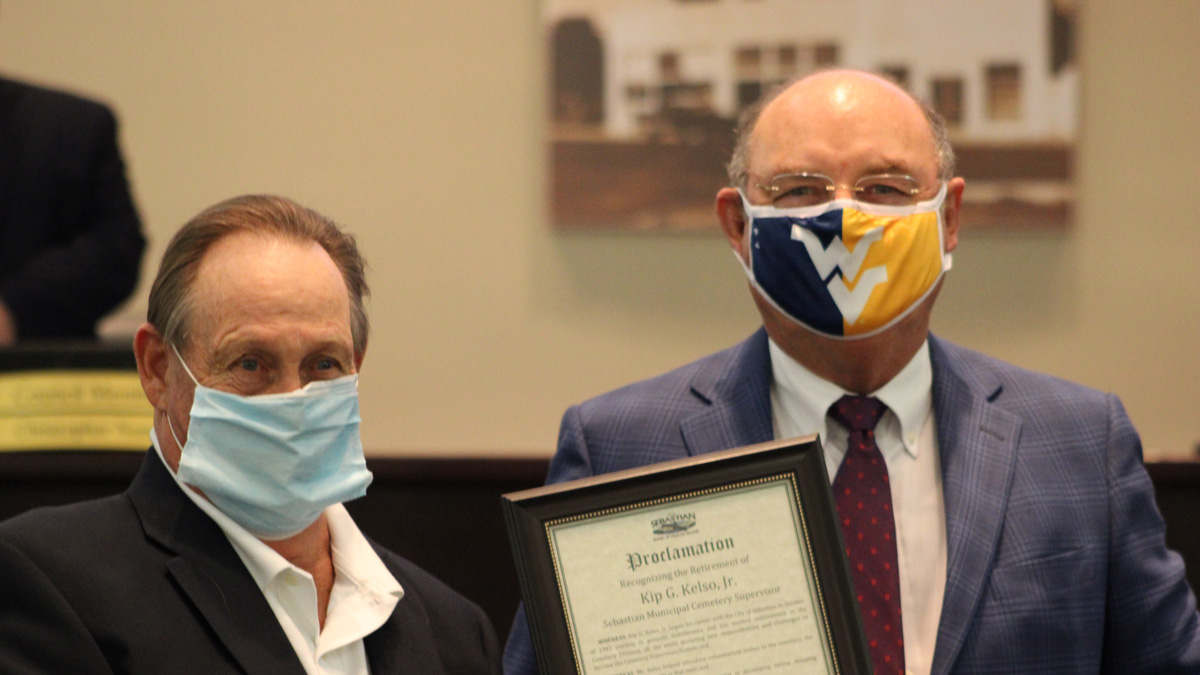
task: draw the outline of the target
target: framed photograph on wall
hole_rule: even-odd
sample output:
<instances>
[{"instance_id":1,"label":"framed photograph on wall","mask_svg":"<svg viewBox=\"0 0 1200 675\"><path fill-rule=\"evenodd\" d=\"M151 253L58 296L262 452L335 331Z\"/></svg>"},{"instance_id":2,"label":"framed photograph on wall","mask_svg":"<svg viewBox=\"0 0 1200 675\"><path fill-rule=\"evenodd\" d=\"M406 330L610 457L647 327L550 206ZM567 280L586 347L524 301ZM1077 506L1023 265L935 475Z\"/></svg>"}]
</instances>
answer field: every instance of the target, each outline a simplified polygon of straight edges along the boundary
<instances>
[{"instance_id":1,"label":"framed photograph on wall","mask_svg":"<svg viewBox=\"0 0 1200 675\"><path fill-rule=\"evenodd\" d=\"M734 145L734 127L740 111L777 85L819 70L843 67L879 72L931 103L945 117L958 158L958 175L965 177L964 225L969 228L1060 230L1069 227L1074 199L1072 165L1077 128L1079 79L1074 47L1076 0L588 0L540 0L549 56L550 217L559 230L717 231L712 203L717 190L728 183L724 169Z\"/></svg>"}]
</instances>

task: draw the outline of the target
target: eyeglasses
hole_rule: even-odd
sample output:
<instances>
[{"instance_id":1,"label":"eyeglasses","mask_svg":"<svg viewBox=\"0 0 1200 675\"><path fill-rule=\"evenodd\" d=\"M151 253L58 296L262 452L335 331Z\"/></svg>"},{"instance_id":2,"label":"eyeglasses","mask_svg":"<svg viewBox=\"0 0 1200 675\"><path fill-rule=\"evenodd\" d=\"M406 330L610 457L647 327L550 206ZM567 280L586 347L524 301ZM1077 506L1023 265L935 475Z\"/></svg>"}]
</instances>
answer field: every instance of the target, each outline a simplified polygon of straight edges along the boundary
<instances>
[{"instance_id":1,"label":"eyeglasses","mask_svg":"<svg viewBox=\"0 0 1200 675\"><path fill-rule=\"evenodd\" d=\"M853 186L838 186L832 178L816 173L779 174L766 185L754 183L769 194L775 207L790 208L823 205L833 200L836 192L841 187L852 189L855 200L876 205L897 206L911 205L918 201L917 195L923 190L916 179L906 174L881 174L865 176L857 180Z\"/></svg>"}]
</instances>

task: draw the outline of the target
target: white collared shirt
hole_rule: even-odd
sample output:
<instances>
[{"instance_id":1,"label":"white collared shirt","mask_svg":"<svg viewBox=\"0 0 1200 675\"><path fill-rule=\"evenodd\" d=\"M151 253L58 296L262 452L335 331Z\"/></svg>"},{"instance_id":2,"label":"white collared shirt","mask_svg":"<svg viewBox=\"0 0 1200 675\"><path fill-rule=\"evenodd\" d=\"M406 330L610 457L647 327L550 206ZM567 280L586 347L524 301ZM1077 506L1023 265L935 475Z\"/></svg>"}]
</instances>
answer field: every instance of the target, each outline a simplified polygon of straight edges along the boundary
<instances>
[{"instance_id":1,"label":"white collared shirt","mask_svg":"<svg viewBox=\"0 0 1200 675\"><path fill-rule=\"evenodd\" d=\"M940 458L932 405L932 369L927 341L912 359L892 380L871 395L888 406L876 429L875 436L888 468L896 524L905 660L907 672L922 675L930 673L946 581L947 541ZM829 407L848 392L810 372L770 340L769 347L772 368L771 403L775 437L782 439L814 433L820 434L829 478L833 482L845 454L848 431L828 416Z\"/></svg>"},{"instance_id":2,"label":"white collared shirt","mask_svg":"<svg viewBox=\"0 0 1200 675\"><path fill-rule=\"evenodd\" d=\"M178 479L163 457L156 434L152 428L151 440L160 458L184 493L221 528L260 589L309 675L367 675L369 668L363 639L386 622L404 592L353 521L343 505L335 504L324 511L328 523L335 576L323 630L318 621L316 582L308 572L296 566L247 531Z\"/></svg>"}]
</instances>

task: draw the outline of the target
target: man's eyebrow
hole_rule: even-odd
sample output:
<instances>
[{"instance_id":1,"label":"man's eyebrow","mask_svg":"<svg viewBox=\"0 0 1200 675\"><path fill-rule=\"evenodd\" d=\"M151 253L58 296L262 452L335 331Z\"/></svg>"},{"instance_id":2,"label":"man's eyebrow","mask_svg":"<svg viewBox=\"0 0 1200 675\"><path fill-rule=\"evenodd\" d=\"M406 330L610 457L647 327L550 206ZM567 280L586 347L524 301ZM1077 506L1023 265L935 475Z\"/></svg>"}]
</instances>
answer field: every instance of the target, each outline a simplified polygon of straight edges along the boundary
<instances>
[{"instance_id":1,"label":"man's eyebrow","mask_svg":"<svg viewBox=\"0 0 1200 675\"><path fill-rule=\"evenodd\" d=\"M887 160L877 163L871 163L863 175L897 174L916 175L917 169L915 166L903 161L898 161Z\"/></svg>"},{"instance_id":2,"label":"man's eyebrow","mask_svg":"<svg viewBox=\"0 0 1200 675\"><path fill-rule=\"evenodd\" d=\"M879 162L868 164L860 176L865 176L887 174L898 174L915 175L916 171L914 166L902 161L895 161L885 160ZM769 182L781 176L808 174L829 176L827 172L809 167L801 167L794 165L779 167L763 177Z\"/></svg>"},{"instance_id":3,"label":"man's eyebrow","mask_svg":"<svg viewBox=\"0 0 1200 675\"><path fill-rule=\"evenodd\" d=\"M329 338L316 341L308 351L314 352L323 351L348 351L353 352L353 347L352 343L343 341L337 338L329 337Z\"/></svg>"},{"instance_id":4,"label":"man's eyebrow","mask_svg":"<svg viewBox=\"0 0 1200 675\"><path fill-rule=\"evenodd\" d=\"M214 347L212 351L213 355L230 355L237 353L248 351L261 351L271 348L270 341L252 336L243 335L234 338L224 339L218 342Z\"/></svg>"},{"instance_id":5,"label":"man's eyebrow","mask_svg":"<svg viewBox=\"0 0 1200 675\"><path fill-rule=\"evenodd\" d=\"M760 182L766 185L783 176L812 175L827 175L823 172L810 168L803 168L787 167L785 168L780 168L762 176Z\"/></svg>"},{"instance_id":6,"label":"man's eyebrow","mask_svg":"<svg viewBox=\"0 0 1200 675\"><path fill-rule=\"evenodd\" d=\"M823 174L824 172L812 167L787 164L779 167L775 167L770 177L784 175L807 174Z\"/></svg>"}]
</instances>

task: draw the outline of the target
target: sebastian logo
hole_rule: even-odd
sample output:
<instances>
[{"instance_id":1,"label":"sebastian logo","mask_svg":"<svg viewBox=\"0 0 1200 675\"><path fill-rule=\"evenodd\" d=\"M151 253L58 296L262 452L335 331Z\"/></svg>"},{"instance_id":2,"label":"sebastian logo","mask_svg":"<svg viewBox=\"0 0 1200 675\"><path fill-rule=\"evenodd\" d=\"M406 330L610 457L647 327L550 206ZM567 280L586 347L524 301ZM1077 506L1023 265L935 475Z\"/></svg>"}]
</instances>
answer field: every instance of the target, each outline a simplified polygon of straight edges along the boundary
<instances>
[{"instance_id":1,"label":"sebastian logo","mask_svg":"<svg viewBox=\"0 0 1200 675\"><path fill-rule=\"evenodd\" d=\"M652 521L653 533L660 535L673 534L687 531L696 525L696 521L694 513L686 513L678 514L672 513Z\"/></svg>"}]
</instances>

